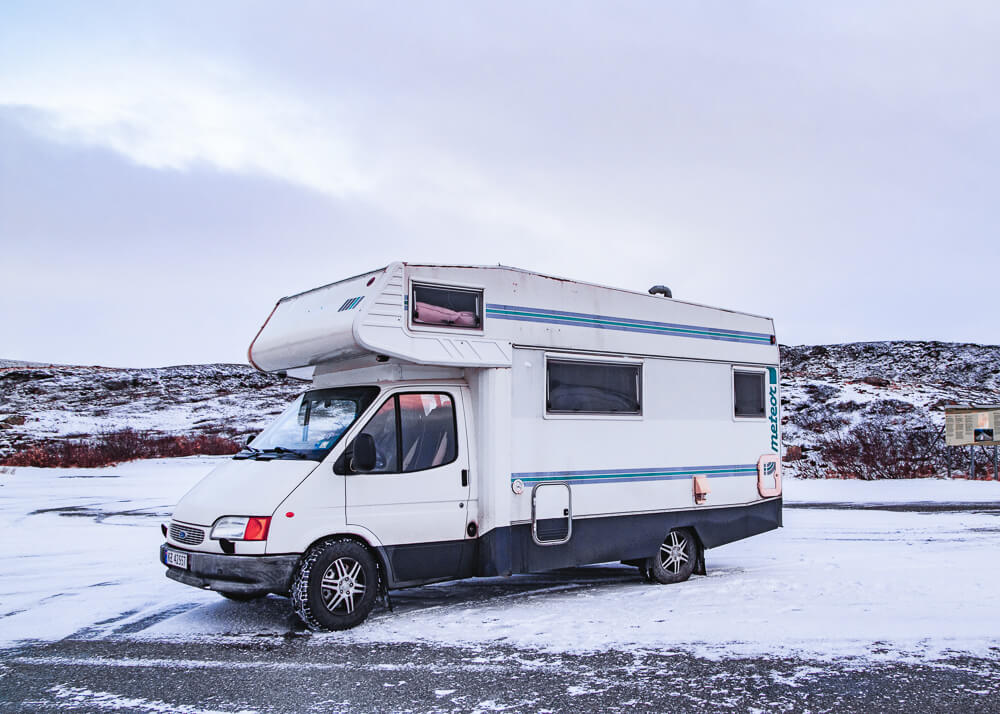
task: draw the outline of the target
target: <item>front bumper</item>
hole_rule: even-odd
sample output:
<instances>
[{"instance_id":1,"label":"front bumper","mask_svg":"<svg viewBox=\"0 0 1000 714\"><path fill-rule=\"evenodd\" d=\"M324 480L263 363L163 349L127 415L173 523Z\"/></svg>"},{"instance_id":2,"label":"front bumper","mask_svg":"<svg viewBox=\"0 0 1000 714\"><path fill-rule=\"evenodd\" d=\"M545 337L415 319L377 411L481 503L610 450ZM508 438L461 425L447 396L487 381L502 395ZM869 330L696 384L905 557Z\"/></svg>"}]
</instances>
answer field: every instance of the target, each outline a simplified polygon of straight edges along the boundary
<instances>
[{"instance_id":1,"label":"front bumper","mask_svg":"<svg viewBox=\"0 0 1000 714\"><path fill-rule=\"evenodd\" d=\"M289 594L292 578L300 556L294 555L250 556L214 554L185 550L171 546L170 550L185 552L188 556L188 566L187 570L167 565L166 577L197 588L243 595L260 595L271 593L285 595ZM165 564L165 553L168 547L165 543L160 546L160 562Z\"/></svg>"}]
</instances>

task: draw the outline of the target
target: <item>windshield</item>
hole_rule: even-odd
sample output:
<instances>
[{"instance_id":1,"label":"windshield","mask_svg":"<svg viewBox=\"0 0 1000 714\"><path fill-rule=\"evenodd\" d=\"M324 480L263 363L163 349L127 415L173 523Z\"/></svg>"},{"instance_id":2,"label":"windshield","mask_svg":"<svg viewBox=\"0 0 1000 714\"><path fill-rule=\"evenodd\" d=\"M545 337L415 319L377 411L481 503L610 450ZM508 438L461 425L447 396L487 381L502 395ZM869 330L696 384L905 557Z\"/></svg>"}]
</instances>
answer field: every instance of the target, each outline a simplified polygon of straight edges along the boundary
<instances>
[{"instance_id":1,"label":"windshield","mask_svg":"<svg viewBox=\"0 0 1000 714\"><path fill-rule=\"evenodd\" d=\"M373 401L380 391L375 386L311 390L299 396L278 418L251 441L235 458L296 458L320 461L324 458L356 419Z\"/></svg>"}]
</instances>

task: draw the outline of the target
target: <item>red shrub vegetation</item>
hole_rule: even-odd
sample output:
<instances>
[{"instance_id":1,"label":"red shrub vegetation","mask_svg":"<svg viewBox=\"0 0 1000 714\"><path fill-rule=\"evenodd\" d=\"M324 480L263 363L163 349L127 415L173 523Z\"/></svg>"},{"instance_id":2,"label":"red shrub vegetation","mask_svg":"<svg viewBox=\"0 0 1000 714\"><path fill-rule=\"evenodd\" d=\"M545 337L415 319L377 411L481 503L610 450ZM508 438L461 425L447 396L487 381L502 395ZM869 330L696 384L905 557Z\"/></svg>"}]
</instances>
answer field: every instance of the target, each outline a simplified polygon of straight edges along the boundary
<instances>
[{"instance_id":1,"label":"red shrub vegetation","mask_svg":"<svg viewBox=\"0 0 1000 714\"><path fill-rule=\"evenodd\" d=\"M241 448L234 440L217 435L175 436L156 435L129 429L103 433L94 440L68 439L49 442L20 451L0 461L0 465L11 466L56 467L100 467L137 459L180 457L200 454L223 455L236 453Z\"/></svg>"},{"instance_id":2,"label":"red shrub vegetation","mask_svg":"<svg viewBox=\"0 0 1000 714\"><path fill-rule=\"evenodd\" d=\"M845 432L822 437L811 451L818 455L805 460L799 468L799 476L806 478L855 478L865 480L918 478L938 475L945 470L945 447L936 429L929 422L914 424L907 428L896 428L886 417L877 417L858 424Z\"/></svg>"}]
</instances>

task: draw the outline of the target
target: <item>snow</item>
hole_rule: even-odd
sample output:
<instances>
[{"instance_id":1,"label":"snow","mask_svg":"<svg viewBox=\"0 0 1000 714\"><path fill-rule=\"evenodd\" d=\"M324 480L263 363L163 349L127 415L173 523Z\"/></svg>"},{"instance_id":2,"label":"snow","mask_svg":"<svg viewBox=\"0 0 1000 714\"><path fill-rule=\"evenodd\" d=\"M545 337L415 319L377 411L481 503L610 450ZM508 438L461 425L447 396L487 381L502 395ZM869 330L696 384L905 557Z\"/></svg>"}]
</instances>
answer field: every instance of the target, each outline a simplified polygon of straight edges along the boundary
<instances>
[{"instance_id":1,"label":"snow","mask_svg":"<svg viewBox=\"0 0 1000 714\"><path fill-rule=\"evenodd\" d=\"M95 711L99 710L180 714L230 714L225 712L181 705L138 697L124 697L113 693L90 690L86 688L57 685L49 689L60 703L62 708L72 708L77 709L85 706Z\"/></svg>"},{"instance_id":2,"label":"snow","mask_svg":"<svg viewBox=\"0 0 1000 714\"><path fill-rule=\"evenodd\" d=\"M952 650L985 654L1000 640L1000 626L992 602L1000 577L983 563L997 542L995 517L985 515L892 513L881 511L787 510L785 529L708 552L709 575L676 587L658 587L627 581L610 586L542 591L501 601L449 608L447 614L423 610L402 618L379 613L372 627L347 634L351 639L387 642L421 640L483 644L495 641L553 651L582 651L606 648L684 649L708 657L767 654L806 655L816 657L875 655L884 650L896 656L936 657ZM971 529L992 527L995 531L967 538Z\"/></svg>"},{"instance_id":3,"label":"snow","mask_svg":"<svg viewBox=\"0 0 1000 714\"><path fill-rule=\"evenodd\" d=\"M0 586L0 644L26 638L49 640L63 638L89 627L98 632L167 608L213 600L212 595L192 590L180 594L164 577L157 556L162 537L159 527L180 497L218 462L219 457L192 458L133 462L103 469L72 469L0 468L0 522L4 535L0 558L0 569L5 575Z\"/></svg>"},{"instance_id":4,"label":"snow","mask_svg":"<svg viewBox=\"0 0 1000 714\"><path fill-rule=\"evenodd\" d=\"M640 583L633 569L613 564L511 578L477 579L394 593L396 612L377 610L363 626L349 632L314 634L312 642L430 642L479 648L485 656L467 666L489 668L489 648L497 643L553 652L580 652L613 648L687 652L710 657L789 654L804 657L933 658L952 653L993 654L1000 645L1000 623L993 601L1000 586L1000 573L992 566L1000 541L1000 511L974 505L1000 503L1000 483L929 479L897 482L786 480L785 528L707 552L709 574L672 587ZM0 646L65 637L205 641L285 636L295 625L286 599L274 597L243 605L167 580L157 559L161 522L181 495L220 460L218 456L130 463L106 469L0 469L0 522L5 534L0 556ZM95 709L115 706L102 693L65 690L66 701L84 701ZM134 705L155 712L158 701ZM849 504L841 508L818 507L828 503ZM870 504L896 504L880 510Z\"/></svg>"},{"instance_id":5,"label":"snow","mask_svg":"<svg viewBox=\"0 0 1000 714\"><path fill-rule=\"evenodd\" d=\"M784 479L784 504L810 503L896 504L907 503L987 503L1000 501L1000 484L994 481L972 481L961 479L952 480L941 478L872 481L827 479L792 479Z\"/></svg>"}]
</instances>

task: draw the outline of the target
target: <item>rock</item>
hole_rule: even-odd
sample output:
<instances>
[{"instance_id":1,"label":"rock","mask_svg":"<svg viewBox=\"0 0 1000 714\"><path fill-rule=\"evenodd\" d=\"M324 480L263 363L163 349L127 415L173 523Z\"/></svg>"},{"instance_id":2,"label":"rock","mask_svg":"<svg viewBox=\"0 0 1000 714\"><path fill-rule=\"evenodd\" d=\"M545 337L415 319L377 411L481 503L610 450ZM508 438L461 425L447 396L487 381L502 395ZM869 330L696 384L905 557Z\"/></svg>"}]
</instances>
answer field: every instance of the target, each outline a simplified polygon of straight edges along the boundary
<instances>
[{"instance_id":1,"label":"rock","mask_svg":"<svg viewBox=\"0 0 1000 714\"><path fill-rule=\"evenodd\" d=\"M864 376L861 381L872 386L881 387L887 387L891 384L889 380L881 377L875 376Z\"/></svg>"},{"instance_id":2,"label":"rock","mask_svg":"<svg viewBox=\"0 0 1000 714\"><path fill-rule=\"evenodd\" d=\"M15 382L23 382L52 379L53 375L51 373L35 370L15 370L0 374L0 379Z\"/></svg>"}]
</instances>

